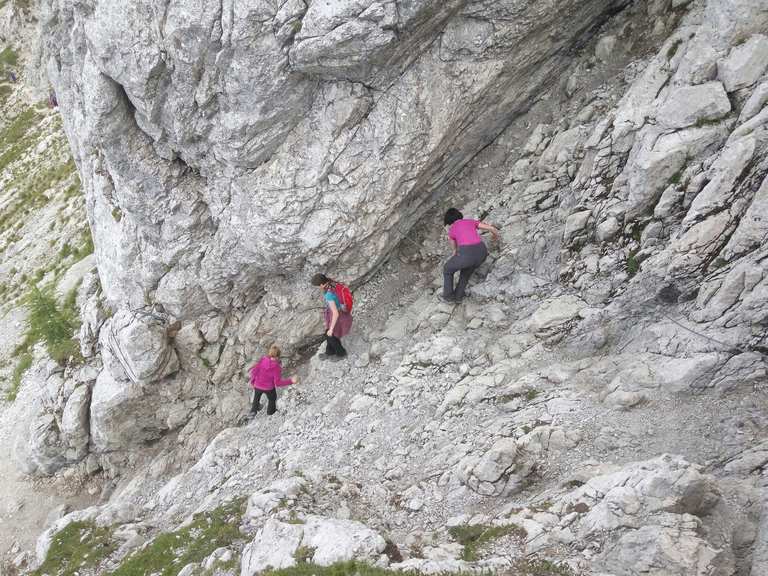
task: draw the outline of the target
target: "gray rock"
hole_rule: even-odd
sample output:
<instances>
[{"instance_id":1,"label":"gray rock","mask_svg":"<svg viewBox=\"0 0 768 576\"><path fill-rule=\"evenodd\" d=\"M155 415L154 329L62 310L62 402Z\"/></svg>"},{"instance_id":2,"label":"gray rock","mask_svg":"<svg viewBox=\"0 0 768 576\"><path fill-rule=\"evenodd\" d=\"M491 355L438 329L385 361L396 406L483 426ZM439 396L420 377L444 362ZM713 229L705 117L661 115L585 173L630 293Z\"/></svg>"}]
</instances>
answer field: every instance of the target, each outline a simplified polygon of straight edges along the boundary
<instances>
[{"instance_id":1,"label":"gray rock","mask_svg":"<svg viewBox=\"0 0 768 576\"><path fill-rule=\"evenodd\" d=\"M657 120L664 126L670 128L682 128L720 119L731 111L731 104L721 82L710 82L704 84L674 88L670 92L658 113Z\"/></svg>"},{"instance_id":2,"label":"gray rock","mask_svg":"<svg viewBox=\"0 0 768 576\"><path fill-rule=\"evenodd\" d=\"M110 319L101 331L102 346L109 355L123 369L117 373L113 372L114 377L119 378L124 374L134 383L150 383L161 379L175 372L179 366L175 350L171 347L167 334L167 323L161 318L149 313L140 314L122 311Z\"/></svg>"},{"instance_id":3,"label":"gray rock","mask_svg":"<svg viewBox=\"0 0 768 576\"><path fill-rule=\"evenodd\" d=\"M385 543L382 537L359 522L324 518L315 516L308 516L304 524L286 524L273 519L268 520L252 542L245 547L243 554L241 576L252 576L268 568L277 569L292 567L297 564L296 553L301 545L309 556L305 560L324 566L354 559L365 561L376 560L384 549Z\"/></svg>"},{"instance_id":4,"label":"gray rock","mask_svg":"<svg viewBox=\"0 0 768 576\"><path fill-rule=\"evenodd\" d=\"M614 35L607 35L599 39L595 48L595 56L603 62L610 62L614 56L614 51L616 47L617 39Z\"/></svg>"},{"instance_id":5,"label":"gray rock","mask_svg":"<svg viewBox=\"0 0 768 576\"><path fill-rule=\"evenodd\" d=\"M727 57L718 62L718 76L723 83L727 91L731 92L754 84L762 75L768 67L768 37L762 34L755 34L742 44L733 48Z\"/></svg>"},{"instance_id":6,"label":"gray rock","mask_svg":"<svg viewBox=\"0 0 768 576\"><path fill-rule=\"evenodd\" d=\"M89 418L91 391L89 385L79 385L70 395L64 407L61 422L61 431L62 439L73 453L71 460L78 461L87 454L88 444L90 438L89 427Z\"/></svg>"},{"instance_id":7,"label":"gray rock","mask_svg":"<svg viewBox=\"0 0 768 576\"><path fill-rule=\"evenodd\" d=\"M157 396L138 383L116 380L109 370L103 370L97 379L92 394L90 409L90 429L93 446L97 451L107 451L124 449L151 440L157 439L167 428Z\"/></svg>"}]
</instances>

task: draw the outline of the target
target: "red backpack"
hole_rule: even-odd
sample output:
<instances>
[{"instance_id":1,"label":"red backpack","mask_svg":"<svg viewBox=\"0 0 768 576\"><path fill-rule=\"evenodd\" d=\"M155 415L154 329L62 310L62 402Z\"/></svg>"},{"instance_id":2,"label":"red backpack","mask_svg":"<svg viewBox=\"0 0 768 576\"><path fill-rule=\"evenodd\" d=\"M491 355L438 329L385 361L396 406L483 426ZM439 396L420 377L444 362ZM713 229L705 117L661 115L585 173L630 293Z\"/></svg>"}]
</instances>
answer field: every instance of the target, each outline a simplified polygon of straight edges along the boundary
<instances>
[{"instance_id":1,"label":"red backpack","mask_svg":"<svg viewBox=\"0 0 768 576\"><path fill-rule=\"evenodd\" d=\"M341 308L343 312L351 313L353 305L353 296L349 287L341 282L334 282L334 291L341 305Z\"/></svg>"}]
</instances>

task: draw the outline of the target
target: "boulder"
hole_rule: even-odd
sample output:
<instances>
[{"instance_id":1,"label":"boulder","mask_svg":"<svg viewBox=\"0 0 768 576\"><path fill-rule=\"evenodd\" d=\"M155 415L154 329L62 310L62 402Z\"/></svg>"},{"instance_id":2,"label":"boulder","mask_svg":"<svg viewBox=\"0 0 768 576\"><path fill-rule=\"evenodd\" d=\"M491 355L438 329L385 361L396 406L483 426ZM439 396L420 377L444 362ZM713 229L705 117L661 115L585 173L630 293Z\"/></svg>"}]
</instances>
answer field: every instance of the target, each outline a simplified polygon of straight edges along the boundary
<instances>
[{"instance_id":1,"label":"boulder","mask_svg":"<svg viewBox=\"0 0 768 576\"><path fill-rule=\"evenodd\" d=\"M530 330L536 333L540 333L548 331L556 330L571 321L577 318L580 310L586 306L582 300L574 295L566 295L544 301L539 307L531 316L527 323Z\"/></svg>"},{"instance_id":2,"label":"boulder","mask_svg":"<svg viewBox=\"0 0 768 576\"><path fill-rule=\"evenodd\" d=\"M243 554L241 576L252 576L269 568L278 569L296 566L299 554L303 561L310 562L323 566L355 559L370 563L378 560L386 545L384 539L377 533L359 522L348 520L341 520L308 515L303 524L288 524L272 519L268 520L250 544L246 545Z\"/></svg>"},{"instance_id":3,"label":"boulder","mask_svg":"<svg viewBox=\"0 0 768 576\"><path fill-rule=\"evenodd\" d=\"M299 525L287 524L273 519L269 519L251 542L244 547L242 558L240 576L253 576L267 569L272 569L276 570L295 566L297 561L294 555L301 544L303 536L303 528Z\"/></svg>"},{"instance_id":4,"label":"boulder","mask_svg":"<svg viewBox=\"0 0 768 576\"><path fill-rule=\"evenodd\" d=\"M755 34L745 42L733 48L727 57L718 61L718 76L729 93L742 88L750 86L756 82L768 68L768 37L762 34Z\"/></svg>"},{"instance_id":5,"label":"boulder","mask_svg":"<svg viewBox=\"0 0 768 576\"><path fill-rule=\"evenodd\" d=\"M162 433L168 430L163 414L164 409L157 395L137 382L116 379L109 370L105 369L100 372L93 389L90 408L90 429L93 446L98 451L110 451L123 449L159 438Z\"/></svg>"},{"instance_id":6,"label":"boulder","mask_svg":"<svg viewBox=\"0 0 768 576\"><path fill-rule=\"evenodd\" d=\"M108 366L118 364L123 370L112 369L114 378L119 378L124 374L132 383L147 383L159 380L177 371L179 367L178 358L170 343L167 333L168 322L165 318L157 314L120 311L107 322L101 331L101 345L112 361L107 363Z\"/></svg>"},{"instance_id":7,"label":"boulder","mask_svg":"<svg viewBox=\"0 0 768 576\"><path fill-rule=\"evenodd\" d=\"M61 422L61 433L63 441L72 452L70 460L78 460L86 455L90 437L89 420L91 393L90 387L85 384L81 384L71 393L64 407Z\"/></svg>"},{"instance_id":8,"label":"boulder","mask_svg":"<svg viewBox=\"0 0 768 576\"><path fill-rule=\"evenodd\" d=\"M669 128L683 128L701 123L716 121L731 112L731 104L723 85L719 82L709 82L704 84L672 88L658 112L657 119L662 126Z\"/></svg>"}]
</instances>

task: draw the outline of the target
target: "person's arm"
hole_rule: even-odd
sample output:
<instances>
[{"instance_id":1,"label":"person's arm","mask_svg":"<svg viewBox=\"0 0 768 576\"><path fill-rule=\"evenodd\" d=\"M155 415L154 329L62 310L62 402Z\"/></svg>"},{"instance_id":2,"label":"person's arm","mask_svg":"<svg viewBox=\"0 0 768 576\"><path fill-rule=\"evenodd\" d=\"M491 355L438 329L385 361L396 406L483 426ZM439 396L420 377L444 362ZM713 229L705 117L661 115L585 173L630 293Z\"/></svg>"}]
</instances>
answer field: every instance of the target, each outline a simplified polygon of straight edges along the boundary
<instances>
[{"instance_id":1,"label":"person's arm","mask_svg":"<svg viewBox=\"0 0 768 576\"><path fill-rule=\"evenodd\" d=\"M296 382L296 378L290 378L284 379L282 378L281 367L278 363L275 369L274 383L275 387L282 387L290 385Z\"/></svg>"},{"instance_id":2,"label":"person's arm","mask_svg":"<svg viewBox=\"0 0 768 576\"><path fill-rule=\"evenodd\" d=\"M457 254L457 243L455 239L449 237L449 240L451 244L453 256Z\"/></svg>"},{"instance_id":3,"label":"person's arm","mask_svg":"<svg viewBox=\"0 0 768 576\"><path fill-rule=\"evenodd\" d=\"M331 311L331 316L332 314L330 325L327 332L327 336L332 336L336 324L339 317L339 311L334 300L327 301Z\"/></svg>"},{"instance_id":4,"label":"person's arm","mask_svg":"<svg viewBox=\"0 0 768 576\"><path fill-rule=\"evenodd\" d=\"M256 364L251 367L250 372L250 383L252 387L256 387L255 386L258 380L258 364Z\"/></svg>"},{"instance_id":5,"label":"person's arm","mask_svg":"<svg viewBox=\"0 0 768 576\"><path fill-rule=\"evenodd\" d=\"M490 231L493 236L494 240L498 241L500 237L499 231L493 225L487 224L483 222L478 222L478 228Z\"/></svg>"}]
</instances>

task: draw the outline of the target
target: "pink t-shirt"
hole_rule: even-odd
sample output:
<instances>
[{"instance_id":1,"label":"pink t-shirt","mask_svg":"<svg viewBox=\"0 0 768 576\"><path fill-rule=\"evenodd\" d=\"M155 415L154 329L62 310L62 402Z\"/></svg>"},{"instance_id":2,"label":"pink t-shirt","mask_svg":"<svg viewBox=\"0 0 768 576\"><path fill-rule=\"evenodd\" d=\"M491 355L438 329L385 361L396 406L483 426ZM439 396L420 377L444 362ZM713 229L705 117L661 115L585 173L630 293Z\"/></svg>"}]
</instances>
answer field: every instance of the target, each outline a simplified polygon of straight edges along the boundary
<instances>
[{"instance_id":1,"label":"pink t-shirt","mask_svg":"<svg viewBox=\"0 0 768 576\"><path fill-rule=\"evenodd\" d=\"M459 246L464 245L471 245L481 243L482 240L477 231L480 221L468 219L461 219L453 223L450 227L448 233L449 238L453 239Z\"/></svg>"}]
</instances>

